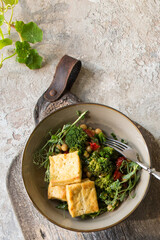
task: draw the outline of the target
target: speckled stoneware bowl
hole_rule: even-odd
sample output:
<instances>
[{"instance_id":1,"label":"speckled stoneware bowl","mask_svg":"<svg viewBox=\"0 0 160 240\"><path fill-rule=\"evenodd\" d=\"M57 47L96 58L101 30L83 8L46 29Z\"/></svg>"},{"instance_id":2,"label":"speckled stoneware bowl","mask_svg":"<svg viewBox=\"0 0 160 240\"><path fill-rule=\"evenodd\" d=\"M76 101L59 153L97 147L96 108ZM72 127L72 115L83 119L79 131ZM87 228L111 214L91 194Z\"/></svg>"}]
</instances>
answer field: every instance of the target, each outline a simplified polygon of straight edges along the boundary
<instances>
[{"instance_id":1,"label":"speckled stoneware bowl","mask_svg":"<svg viewBox=\"0 0 160 240\"><path fill-rule=\"evenodd\" d=\"M38 169L33 163L33 155L37 148L42 145L49 130L56 130L68 122L72 122L77 118L76 111L78 110L82 111L89 110L88 116L84 121L89 126L102 128L101 129L109 134L113 132L118 136L128 141L130 145L135 147L140 155L142 160L146 165L151 166L150 158L146 142L138 129L130 119L121 113L114 109L103 105L85 103L87 104L78 104L65 107L53 113L40 122L31 135L26 145L23 156L22 169L22 173L25 187L30 198L37 209L43 215L50 221L59 226L70 230L86 232L102 230L108 228L117 224L130 215L138 206L146 194L149 185L150 175L142 169L140 181L135 189L136 195L134 199L127 198L114 212L107 212L94 219L82 220L78 218L72 218L68 212L60 210L54 207L57 205L56 200L47 200L47 186L43 179L44 179L44 169Z\"/></svg>"}]
</instances>

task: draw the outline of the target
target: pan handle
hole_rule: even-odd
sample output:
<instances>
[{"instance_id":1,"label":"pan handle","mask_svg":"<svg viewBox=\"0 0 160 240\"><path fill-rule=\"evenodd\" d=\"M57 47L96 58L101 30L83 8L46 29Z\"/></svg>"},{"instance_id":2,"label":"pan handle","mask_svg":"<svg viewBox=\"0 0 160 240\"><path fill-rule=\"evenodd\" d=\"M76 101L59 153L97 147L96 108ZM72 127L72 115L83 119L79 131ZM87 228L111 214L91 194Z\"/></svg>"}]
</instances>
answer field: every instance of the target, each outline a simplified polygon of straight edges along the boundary
<instances>
[{"instance_id":1,"label":"pan handle","mask_svg":"<svg viewBox=\"0 0 160 240\"><path fill-rule=\"evenodd\" d=\"M64 55L58 64L56 68L55 74L50 86L49 87L42 95L38 100L34 109L34 115L35 125L36 125L45 117L56 110L64 106L76 103L80 100L75 96L69 92L79 73L81 69L81 61L67 55Z\"/></svg>"},{"instance_id":2,"label":"pan handle","mask_svg":"<svg viewBox=\"0 0 160 240\"><path fill-rule=\"evenodd\" d=\"M56 68L55 74L53 80L51 84L44 94L44 98L49 102L53 102L57 100L61 96L63 95L66 90L70 90L79 73L81 69L81 61L78 60L67 55L63 56Z\"/></svg>"}]
</instances>

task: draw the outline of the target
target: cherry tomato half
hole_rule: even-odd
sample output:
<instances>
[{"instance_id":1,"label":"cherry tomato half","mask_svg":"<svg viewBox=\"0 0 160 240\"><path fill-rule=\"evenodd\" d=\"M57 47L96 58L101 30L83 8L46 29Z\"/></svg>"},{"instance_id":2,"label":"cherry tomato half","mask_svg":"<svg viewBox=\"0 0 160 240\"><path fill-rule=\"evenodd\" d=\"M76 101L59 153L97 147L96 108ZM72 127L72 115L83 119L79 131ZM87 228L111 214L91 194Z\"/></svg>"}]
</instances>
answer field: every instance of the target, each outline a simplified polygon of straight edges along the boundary
<instances>
[{"instance_id":1,"label":"cherry tomato half","mask_svg":"<svg viewBox=\"0 0 160 240\"><path fill-rule=\"evenodd\" d=\"M92 142L94 143L90 142L90 144L89 142L90 146L93 151L97 150L100 146L96 143Z\"/></svg>"},{"instance_id":2,"label":"cherry tomato half","mask_svg":"<svg viewBox=\"0 0 160 240\"><path fill-rule=\"evenodd\" d=\"M119 169L122 164L123 160L127 159L123 156L121 157L119 157L116 162L117 169Z\"/></svg>"},{"instance_id":3,"label":"cherry tomato half","mask_svg":"<svg viewBox=\"0 0 160 240\"><path fill-rule=\"evenodd\" d=\"M95 133L91 132L93 131L89 129L84 129L84 130L89 137L92 138L94 137Z\"/></svg>"},{"instance_id":4,"label":"cherry tomato half","mask_svg":"<svg viewBox=\"0 0 160 240\"><path fill-rule=\"evenodd\" d=\"M122 174L119 170L115 170L113 177L116 182L117 179L121 179L122 178Z\"/></svg>"}]
</instances>

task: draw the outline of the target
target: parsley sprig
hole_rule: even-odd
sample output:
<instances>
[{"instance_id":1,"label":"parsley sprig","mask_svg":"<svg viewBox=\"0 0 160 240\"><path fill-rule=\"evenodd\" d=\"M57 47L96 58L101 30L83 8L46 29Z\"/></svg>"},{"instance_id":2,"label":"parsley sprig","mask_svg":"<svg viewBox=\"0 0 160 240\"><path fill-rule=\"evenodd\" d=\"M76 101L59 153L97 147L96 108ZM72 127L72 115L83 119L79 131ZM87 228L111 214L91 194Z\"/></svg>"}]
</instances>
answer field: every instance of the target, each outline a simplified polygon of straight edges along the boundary
<instances>
[{"instance_id":1,"label":"parsley sprig","mask_svg":"<svg viewBox=\"0 0 160 240\"><path fill-rule=\"evenodd\" d=\"M12 39L10 37L11 28L13 29L17 32L20 41L16 41L14 51L11 55L4 58L3 53L1 53L0 65L0 69L3 65L3 62L8 59L16 55L16 61L20 63L24 63L28 68L32 69L36 69L41 68L43 58L38 54L37 50L33 48L29 43L34 44L38 42L41 42L43 38L43 34L42 30L38 27L36 23L32 22L30 22L26 24L22 21L18 21L14 22L12 21L13 15L13 11L16 4L18 4L18 0L0 0L0 38L1 36L0 43L0 50L7 46L12 45L13 43ZM3 32L1 28L4 24L6 24L8 33L8 37L4 37L7 35L3 33ZM10 12L10 17L8 21L5 16L5 15L9 10Z\"/></svg>"}]
</instances>

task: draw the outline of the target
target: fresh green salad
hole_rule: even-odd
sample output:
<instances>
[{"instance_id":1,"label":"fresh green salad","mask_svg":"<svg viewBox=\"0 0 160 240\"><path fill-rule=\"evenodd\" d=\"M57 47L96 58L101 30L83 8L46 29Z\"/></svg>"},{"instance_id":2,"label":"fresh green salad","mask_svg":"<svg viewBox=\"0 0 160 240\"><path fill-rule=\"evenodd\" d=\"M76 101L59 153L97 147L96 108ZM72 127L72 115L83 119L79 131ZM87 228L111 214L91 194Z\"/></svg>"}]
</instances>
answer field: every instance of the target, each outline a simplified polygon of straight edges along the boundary
<instances>
[{"instance_id":1,"label":"fresh green salad","mask_svg":"<svg viewBox=\"0 0 160 240\"><path fill-rule=\"evenodd\" d=\"M79 121L84 119L87 111L82 113L78 111L77 114L79 115L76 121L71 124L69 123L65 125L55 133L49 132L50 138L47 140L45 145L41 149L35 153L34 160L35 164L46 169L45 174L44 181L50 182L50 167L49 156L56 155L62 153L68 153L78 151L79 156L81 161L82 171L82 179L88 178L95 182L97 196L99 208L99 212L88 214L82 215L81 218L84 219L89 217L94 218L99 215L107 211L112 211L120 205L128 196L134 198L135 195L132 191L136 185L139 180L140 176L140 167L135 163L126 158L112 148L107 146L105 143L107 137L103 130L99 128L94 129L84 123L78 124ZM61 200L56 208L68 210L67 202ZM116 135L112 133L112 137L116 139ZM123 138L121 141L124 142Z\"/></svg>"}]
</instances>

